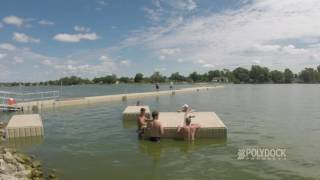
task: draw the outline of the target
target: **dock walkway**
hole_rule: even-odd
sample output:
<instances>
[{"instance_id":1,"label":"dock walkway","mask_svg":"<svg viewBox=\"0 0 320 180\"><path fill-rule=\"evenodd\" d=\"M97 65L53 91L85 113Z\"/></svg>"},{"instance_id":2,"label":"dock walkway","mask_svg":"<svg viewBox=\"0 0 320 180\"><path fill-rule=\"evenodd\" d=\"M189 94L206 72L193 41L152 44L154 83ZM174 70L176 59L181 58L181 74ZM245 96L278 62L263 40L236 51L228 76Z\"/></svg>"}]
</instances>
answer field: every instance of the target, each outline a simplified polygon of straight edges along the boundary
<instances>
[{"instance_id":1,"label":"dock walkway","mask_svg":"<svg viewBox=\"0 0 320 180\"><path fill-rule=\"evenodd\" d=\"M25 111L32 111L36 109L38 110L54 108L69 106L86 105L105 102L118 101L124 101L128 99L134 99L154 96L173 95L178 94L195 92L200 91L205 91L213 89L223 88L223 86L209 86L207 87L198 87L186 88L175 90L158 91L148 92L134 93L122 94L112 95L96 96L77 98L70 99L56 100L55 99L51 100L44 100L25 102L17 103L16 107L21 108Z\"/></svg>"}]
</instances>

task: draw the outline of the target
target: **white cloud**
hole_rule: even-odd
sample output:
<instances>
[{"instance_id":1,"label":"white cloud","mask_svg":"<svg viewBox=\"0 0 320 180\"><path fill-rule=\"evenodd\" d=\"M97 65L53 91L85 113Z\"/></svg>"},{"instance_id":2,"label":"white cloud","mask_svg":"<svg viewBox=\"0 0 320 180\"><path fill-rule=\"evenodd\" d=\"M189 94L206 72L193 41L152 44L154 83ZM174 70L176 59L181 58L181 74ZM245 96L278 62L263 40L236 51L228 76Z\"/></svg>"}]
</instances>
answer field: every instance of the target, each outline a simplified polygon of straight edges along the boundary
<instances>
[{"instance_id":1,"label":"white cloud","mask_svg":"<svg viewBox=\"0 0 320 180\"><path fill-rule=\"evenodd\" d=\"M251 65L253 60L259 59L262 65L268 66L276 69L288 67L299 71L302 67L312 65L317 62L310 57L314 54L319 54L320 48L316 46L310 47L310 43L314 43L314 38L320 37L320 21L316 21L320 18L320 4L318 0L284 0L280 1L274 0L253 0L242 6L237 9L231 9L216 13L207 13L203 15L195 14L190 14L180 17L176 13L171 16L165 15L162 7L161 17L165 17L166 21L159 26L159 23L147 28L143 28L133 32L127 39L122 42L123 47L137 46L141 46L149 53L155 57L159 57L159 53L164 49L178 48L183 52L173 59L182 58L186 61L196 62L200 59L204 61L204 64L210 64L218 66L217 68L233 68L236 66L247 66ZM160 10L154 4L153 10ZM162 1L160 1L160 8Z\"/></svg>"},{"instance_id":2,"label":"white cloud","mask_svg":"<svg viewBox=\"0 0 320 180\"><path fill-rule=\"evenodd\" d=\"M108 2L101 0L100 1L96 1L96 3L103 6L107 6L108 4Z\"/></svg>"},{"instance_id":3,"label":"white cloud","mask_svg":"<svg viewBox=\"0 0 320 180\"><path fill-rule=\"evenodd\" d=\"M23 58L19 57L15 57L17 56L13 57L14 63L12 64L20 64L24 62Z\"/></svg>"},{"instance_id":4,"label":"white cloud","mask_svg":"<svg viewBox=\"0 0 320 180\"><path fill-rule=\"evenodd\" d=\"M173 55L178 53L182 50L179 48L164 48L160 50L162 54L169 55Z\"/></svg>"},{"instance_id":5,"label":"white cloud","mask_svg":"<svg viewBox=\"0 0 320 180\"><path fill-rule=\"evenodd\" d=\"M49 59L44 59L41 63L44 65L50 65L48 66L55 64Z\"/></svg>"},{"instance_id":6,"label":"white cloud","mask_svg":"<svg viewBox=\"0 0 320 180\"><path fill-rule=\"evenodd\" d=\"M123 65L130 65L130 61L128 60L122 60L119 62Z\"/></svg>"},{"instance_id":7,"label":"white cloud","mask_svg":"<svg viewBox=\"0 0 320 180\"><path fill-rule=\"evenodd\" d=\"M198 7L197 6L197 5L195 0L173 0L175 1L170 0L166 0L165 2L172 6L172 7L176 9L187 10L193 10Z\"/></svg>"},{"instance_id":8,"label":"white cloud","mask_svg":"<svg viewBox=\"0 0 320 180\"><path fill-rule=\"evenodd\" d=\"M24 21L24 19L20 17L11 15L12 16L8 16L3 18L3 22L10 25L14 25L19 27L23 25Z\"/></svg>"},{"instance_id":9,"label":"white cloud","mask_svg":"<svg viewBox=\"0 0 320 180\"><path fill-rule=\"evenodd\" d=\"M207 68L211 68L216 67L212 64L203 64L202 67Z\"/></svg>"},{"instance_id":10,"label":"white cloud","mask_svg":"<svg viewBox=\"0 0 320 180\"><path fill-rule=\"evenodd\" d=\"M0 50L2 55L3 53L7 54L5 58L1 59L0 68L0 82L9 81L27 81L31 82L38 81L42 81L52 79L57 79L63 76L69 76L74 75L87 78L99 77L104 75L113 73L117 73L119 67L126 68L125 64L129 63L129 60L121 59L113 59L107 54L106 49L92 50L85 50L79 51L75 53L60 57L52 57L44 55L34 52L28 48L20 48L18 47L14 50ZM23 68L17 65L23 63ZM35 68L38 71L34 71ZM4 53L1 52L5 51Z\"/></svg>"},{"instance_id":11,"label":"white cloud","mask_svg":"<svg viewBox=\"0 0 320 180\"><path fill-rule=\"evenodd\" d=\"M68 42L72 43L79 42L82 40L92 40L90 41L97 40L99 38L97 34L96 36L96 33L85 33L73 34L61 33L63 34L58 34L53 37L54 40L64 42Z\"/></svg>"},{"instance_id":12,"label":"white cloud","mask_svg":"<svg viewBox=\"0 0 320 180\"><path fill-rule=\"evenodd\" d=\"M4 53L0 53L0 59L2 59L6 57L8 55Z\"/></svg>"},{"instance_id":13,"label":"white cloud","mask_svg":"<svg viewBox=\"0 0 320 180\"><path fill-rule=\"evenodd\" d=\"M158 67L153 69L155 70L153 71L162 72L167 70L167 68L162 67Z\"/></svg>"},{"instance_id":14,"label":"white cloud","mask_svg":"<svg viewBox=\"0 0 320 180\"><path fill-rule=\"evenodd\" d=\"M179 58L178 57L177 62L181 63L185 61L181 58Z\"/></svg>"},{"instance_id":15,"label":"white cloud","mask_svg":"<svg viewBox=\"0 0 320 180\"><path fill-rule=\"evenodd\" d=\"M160 60L165 60L166 58L166 56L162 55L160 56L159 57Z\"/></svg>"},{"instance_id":16,"label":"white cloud","mask_svg":"<svg viewBox=\"0 0 320 180\"><path fill-rule=\"evenodd\" d=\"M19 33L15 32L13 34L13 40L18 41L16 42L29 43L39 43L40 41L40 39L34 38L23 33Z\"/></svg>"},{"instance_id":17,"label":"white cloud","mask_svg":"<svg viewBox=\"0 0 320 180\"><path fill-rule=\"evenodd\" d=\"M51 21L43 19L43 20L38 21L38 24L46 26L50 26L55 25L55 23Z\"/></svg>"},{"instance_id":18,"label":"white cloud","mask_svg":"<svg viewBox=\"0 0 320 180\"><path fill-rule=\"evenodd\" d=\"M76 25L75 27L74 25L74 30L78 32L83 32L87 33L91 31L91 29L87 27L81 26Z\"/></svg>"},{"instance_id":19,"label":"white cloud","mask_svg":"<svg viewBox=\"0 0 320 180\"><path fill-rule=\"evenodd\" d=\"M2 49L11 51L16 49L17 48L13 45L9 43L2 43L4 44L0 44L0 48Z\"/></svg>"}]
</instances>

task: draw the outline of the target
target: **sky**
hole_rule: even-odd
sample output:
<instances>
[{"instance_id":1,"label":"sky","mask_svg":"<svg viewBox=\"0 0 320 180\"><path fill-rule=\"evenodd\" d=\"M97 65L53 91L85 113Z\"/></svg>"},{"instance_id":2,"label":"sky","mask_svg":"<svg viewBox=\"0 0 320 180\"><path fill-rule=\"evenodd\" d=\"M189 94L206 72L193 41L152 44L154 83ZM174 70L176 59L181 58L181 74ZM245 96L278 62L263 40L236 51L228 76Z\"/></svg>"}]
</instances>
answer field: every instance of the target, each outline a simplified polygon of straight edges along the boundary
<instances>
[{"instance_id":1,"label":"sky","mask_svg":"<svg viewBox=\"0 0 320 180\"><path fill-rule=\"evenodd\" d=\"M248 68L252 65L266 66L271 69L282 70L289 67L296 73L306 67L315 67L320 64L320 0L134 0L30 0L26 1L16 0L0 0L0 82L21 81L19 82L52 80L62 77L74 75L86 78L91 78L113 74L120 76L133 76L139 72L149 75L156 71L166 75L176 72L186 75L194 71L201 73L211 70L227 68L231 70L239 66Z\"/></svg>"}]
</instances>

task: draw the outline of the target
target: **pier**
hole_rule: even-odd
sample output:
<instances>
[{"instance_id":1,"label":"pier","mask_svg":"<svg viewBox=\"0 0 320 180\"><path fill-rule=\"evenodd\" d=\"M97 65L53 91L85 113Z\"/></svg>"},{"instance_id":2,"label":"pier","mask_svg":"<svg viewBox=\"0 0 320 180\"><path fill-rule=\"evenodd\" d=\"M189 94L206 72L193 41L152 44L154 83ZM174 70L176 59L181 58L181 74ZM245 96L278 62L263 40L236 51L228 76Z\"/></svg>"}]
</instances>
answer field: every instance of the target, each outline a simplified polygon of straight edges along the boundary
<instances>
[{"instance_id":1,"label":"pier","mask_svg":"<svg viewBox=\"0 0 320 180\"><path fill-rule=\"evenodd\" d=\"M172 95L179 94L196 92L212 90L212 89L216 89L223 88L223 86L209 86L207 87L199 87L185 88L176 90L156 91L150 92L132 93L112 95L96 96L86 97L67 99L57 99L45 100L41 100L26 102L17 103L16 106L18 108L22 108L25 112L39 110L39 111L45 109L56 108L70 106L87 105L106 102L119 101L124 101L130 99L135 99L147 97L157 96Z\"/></svg>"}]
</instances>

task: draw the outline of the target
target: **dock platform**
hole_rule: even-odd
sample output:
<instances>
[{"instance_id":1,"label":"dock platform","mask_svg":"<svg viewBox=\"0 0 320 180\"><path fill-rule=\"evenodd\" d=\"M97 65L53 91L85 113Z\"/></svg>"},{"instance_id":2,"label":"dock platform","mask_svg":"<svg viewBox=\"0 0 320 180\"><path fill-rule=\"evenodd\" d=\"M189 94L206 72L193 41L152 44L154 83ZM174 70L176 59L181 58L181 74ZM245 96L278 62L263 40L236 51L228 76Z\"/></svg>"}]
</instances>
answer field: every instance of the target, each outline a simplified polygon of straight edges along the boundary
<instances>
[{"instance_id":1,"label":"dock platform","mask_svg":"<svg viewBox=\"0 0 320 180\"><path fill-rule=\"evenodd\" d=\"M15 115L10 119L8 124L6 128L6 137L10 139L10 138L27 137L43 136L44 133L42 120L39 114L24 114L22 115Z\"/></svg>"},{"instance_id":2,"label":"dock platform","mask_svg":"<svg viewBox=\"0 0 320 180\"><path fill-rule=\"evenodd\" d=\"M23 108L24 112L34 112L34 108L40 111L44 109L56 108L68 106L87 105L106 102L119 101L126 101L130 99L141 99L143 98L155 96L155 97L169 95L175 95L179 94L196 92L205 91L210 91L208 90L223 88L223 86L209 86L205 87L195 87L185 88L174 90L155 91L149 92L132 93L122 94L109 95L99 96L81 97L79 98L64 99L56 100L58 99L42 100L23 102L17 103L17 107Z\"/></svg>"},{"instance_id":3,"label":"dock platform","mask_svg":"<svg viewBox=\"0 0 320 180\"><path fill-rule=\"evenodd\" d=\"M226 138L227 136L227 128L225 125L217 115L213 112L192 112L194 113L188 115L190 115L196 116L191 120L191 124L198 124L200 125L200 129L198 130L196 134L196 138ZM182 126L184 125L185 117L185 113L179 112L160 112L159 115L159 119L162 123L164 129L164 133L163 137L166 138L182 138L180 137L182 136L177 133L177 128L178 126Z\"/></svg>"}]
</instances>

